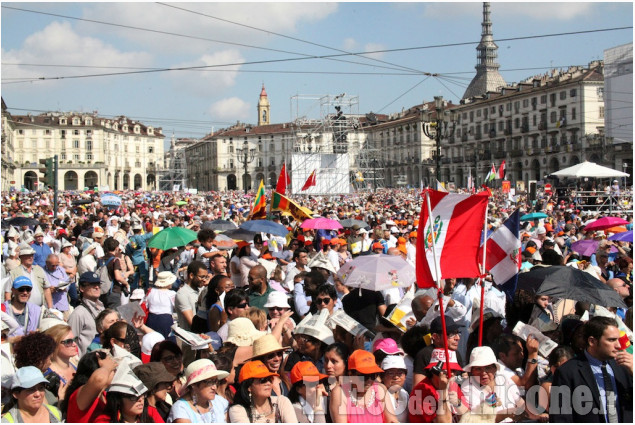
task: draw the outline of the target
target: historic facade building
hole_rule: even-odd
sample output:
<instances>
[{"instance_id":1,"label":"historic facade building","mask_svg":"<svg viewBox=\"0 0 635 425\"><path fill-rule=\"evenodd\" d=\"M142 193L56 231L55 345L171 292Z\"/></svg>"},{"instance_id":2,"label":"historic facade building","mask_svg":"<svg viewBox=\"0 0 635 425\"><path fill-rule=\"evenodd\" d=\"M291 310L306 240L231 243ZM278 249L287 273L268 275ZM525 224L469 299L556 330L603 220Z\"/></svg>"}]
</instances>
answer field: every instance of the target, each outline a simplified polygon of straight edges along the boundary
<instances>
[{"instance_id":1,"label":"historic facade building","mask_svg":"<svg viewBox=\"0 0 635 425\"><path fill-rule=\"evenodd\" d=\"M13 157L16 167L13 186L17 189L24 187L30 190L42 190L45 184L41 182L40 160L58 155L58 189L63 190L81 190L85 188L107 187L111 190L133 189L152 190L157 188L157 174L163 162L164 138L161 128L154 128L122 116L113 119L98 117L97 112L85 113L48 112L41 115L11 116L13 143Z\"/></svg>"},{"instance_id":2,"label":"historic facade building","mask_svg":"<svg viewBox=\"0 0 635 425\"><path fill-rule=\"evenodd\" d=\"M0 147L1 149L1 183L0 187L2 191L8 191L11 187L15 185L15 173L16 165L13 159L14 151L14 128L13 119L10 113L8 111L4 99L1 100L2 116L2 130Z\"/></svg>"}]
</instances>

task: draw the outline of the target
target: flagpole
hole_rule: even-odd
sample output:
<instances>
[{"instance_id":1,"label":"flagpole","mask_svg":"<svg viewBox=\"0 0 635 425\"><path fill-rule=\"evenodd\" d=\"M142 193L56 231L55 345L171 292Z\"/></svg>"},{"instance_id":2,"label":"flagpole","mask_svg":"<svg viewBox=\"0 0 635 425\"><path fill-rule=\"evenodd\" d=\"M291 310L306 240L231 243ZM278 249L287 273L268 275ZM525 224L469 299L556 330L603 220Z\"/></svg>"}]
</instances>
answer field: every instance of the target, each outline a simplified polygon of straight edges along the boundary
<instances>
[{"instance_id":1,"label":"flagpole","mask_svg":"<svg viewBox=\"0 0 635 425\"><path fill-rule=\"evenodd\" d=\"M437 293L439 304L439 311L441 318L443 339L447 369L448 379L452 377L449 359L450 359L448 345L447 333L443 303L443 292L441 286L441 278L439 268L437 261L434 226L432 218L432 213L429 190L426 190L425 193L428 212L428 219L432 243L432 248L437 288Z\"/></svg>"},{"instance_id":2,"label":"flagpole","mask_svg":"<svg viewBox=\"0 0 635 425\"><path fill-rule=\"evenodd\" d=\"M486 207L485 212L485 216L483 232L484 243L483 244L483 261L481 265L481 275L479 279L481 286L481 291L479 321L479 346L482 346L483 327L484 307L484 293L485 281L484 277L486 264L486 256L487 234L487 227L488 207Z\"/></svg>"}]
</instances>

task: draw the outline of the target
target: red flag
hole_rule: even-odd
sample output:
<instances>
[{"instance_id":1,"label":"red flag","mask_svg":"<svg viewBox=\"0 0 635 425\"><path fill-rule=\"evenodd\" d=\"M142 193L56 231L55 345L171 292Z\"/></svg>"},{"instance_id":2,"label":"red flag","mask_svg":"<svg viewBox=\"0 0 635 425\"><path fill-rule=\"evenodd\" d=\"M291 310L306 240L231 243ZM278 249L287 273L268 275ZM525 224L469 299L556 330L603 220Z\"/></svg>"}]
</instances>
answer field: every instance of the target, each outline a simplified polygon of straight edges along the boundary
<instances>
[{"instance_id":1,"label":"red flag","mask_svg":"<svg viewBox=\"0 0 635 425\"><path fill-rule=\"evenodd\" d=\"M304 185L301 190L302 191L306 190L312 186L316 186L316 170L313 170L313 171L306 181Z\"/></svg>"},{"instance_id":2,"label":"red flag","mask_svg":"<svg viewBox=\"0 0 635 425\"><path fill-rule=\"evenodd\" d=\"M503 160L499 168L498 174L498 178L500 179L504 179L505 173L505 160Z\"/></svg>"},{"instance_id":3,"label":"red flag","mask_svg":"<svg viewBox=\"0 0 635 425\"><path fill-rule=\"evenodd\" d=\"M416 267L417 283L420 288L436 287L437 268L441 279L479 276L480 242L488 200L488 195L485 191L475 195L457 194L451 194L427 189L424 193L424 201L422 205L418 231ZM433 217L429 217L426 193L428 193ZM436 258L433 254L432 245L433 241L435 246Z\"/></svg>"},{"instance_id":4,"label":"red flag","mask_svg":"<svg viewBox=\"0 0 635 425\"><path fill-rule=\"evenodd\" d=\"M275 191L283 195L286 195L286 189L288 184L290 184L290 178L286 170L286 163L283 163L283 165L277 182L276 189Z\"/></svg>"}]
</instances>

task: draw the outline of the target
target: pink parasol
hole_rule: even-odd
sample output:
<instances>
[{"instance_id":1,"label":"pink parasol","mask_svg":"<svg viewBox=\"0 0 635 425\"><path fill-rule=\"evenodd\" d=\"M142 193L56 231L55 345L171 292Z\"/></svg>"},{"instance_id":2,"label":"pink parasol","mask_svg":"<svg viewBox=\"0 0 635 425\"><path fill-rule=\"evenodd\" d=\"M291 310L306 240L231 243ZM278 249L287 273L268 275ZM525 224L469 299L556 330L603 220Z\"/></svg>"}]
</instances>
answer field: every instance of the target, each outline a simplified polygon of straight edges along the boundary
<instances>
[{"instance_id":1,"label":"pink parasol","mask_svg":"<svg viewBox=\"0 0 635 425\"><path fill-rule=\"evenodd\" d=\"M316 218L308 219L303 222L300 227L303 229L316 229L331 230L342 229L343 227L338 221L321 217Z\"/></svg>"},{"instance_id":2,"label":"pink parasol","mask_svg":"<svg viewBox=\"0 0 635 425\"><path fill-rule=\"evenodd\" d=\"M629 224L629 222L621 218L617 217L610 216L608 217L604 217L597 220L587 225L584 229L586 231L591 231L608 229L615 226L620 226Z\"/></svg>"}]
</instances>

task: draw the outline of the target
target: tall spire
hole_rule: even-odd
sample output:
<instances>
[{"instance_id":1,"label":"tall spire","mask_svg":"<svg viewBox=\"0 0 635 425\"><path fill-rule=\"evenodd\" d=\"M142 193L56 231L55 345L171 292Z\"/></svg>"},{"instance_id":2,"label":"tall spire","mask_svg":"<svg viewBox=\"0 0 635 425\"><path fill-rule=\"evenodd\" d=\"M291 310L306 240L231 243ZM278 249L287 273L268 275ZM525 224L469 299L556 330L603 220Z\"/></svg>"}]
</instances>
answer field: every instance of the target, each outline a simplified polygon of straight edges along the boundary
<instances>
[{"instance_id":1,"label":"tall spire","mask_svg":"<svg viewBox=\"0 0 635 425\"><path fill-rule=\"evenodd\" d=\"M481 40L477 48L477 65L475 66L477 73L466 90L463 99L482 95L489 91L497 91L499 87L507 85L505 81L498 71L500 65L496 62L498 47L493 40L492 23L490 17L490 2L483 2L483 15Z\"/></svg>"},{"instance_id":2,"label":"tall spire","mask_svg":"<svg viewBox=\"0 0 635 425\"><path fill-rule=\"evenodd\" d=\"M258 113L258 126L270 124L270 105L267 94L265 88L264 83L263 83L257 107Z\"/></svg>"}]
</instances>

